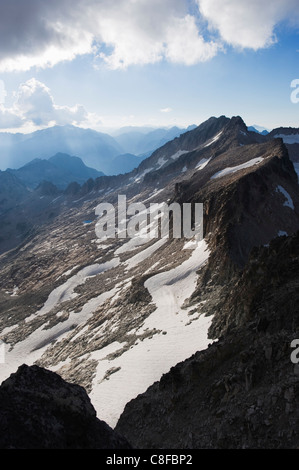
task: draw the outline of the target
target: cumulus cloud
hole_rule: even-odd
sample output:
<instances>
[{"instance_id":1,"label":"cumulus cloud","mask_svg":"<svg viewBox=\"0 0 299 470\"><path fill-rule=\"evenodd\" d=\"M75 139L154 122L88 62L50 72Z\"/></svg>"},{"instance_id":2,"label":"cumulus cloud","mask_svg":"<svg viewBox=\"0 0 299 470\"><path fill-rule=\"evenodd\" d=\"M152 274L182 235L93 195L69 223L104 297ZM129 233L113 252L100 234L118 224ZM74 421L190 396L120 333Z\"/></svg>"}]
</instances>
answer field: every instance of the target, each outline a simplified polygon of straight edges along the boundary
<instances>
[{"instance_id":1,"label":"cumulus cloud","mask_svg":"<svg viewBox=\"0 0 299 470\"><path fill-rule=\"evenodd\" d=\"M173 111L174 110L170 107L168 107L160 109L160 112L163 113L169 113Z\"/></svg>"},{"instance_id":2,"label":"cumulus cloud","mask_svg":"<svg viewBox=\"0 0 299 470\"><path fill-rule=\"evenodd\" d=\"M295 25L299 26L299 5L298 0L273 0L263 3L259 0L241 1L243 0L197 0L200 11L204 18L208 20L209 24L218 31L222 39L227 43L235 47L246 48L250 48L256 50L267 47L277 41L275 34L275 29L276 25L286 20Z\"/></svg>"},{"instance_id":3,"label":"cumulus cloud","mask_svg":"<svg viewBox=\"0 0 299 470\"><path fill-rule=\"evenodd\" d=\"M166 55L167 59L174 63L183 63L187 65L193 65L199 62L204 62L213 58L217 53L220 48L220 45L213 41L205 41L202 35L199 34L195 19L192 15L188 15L183 18L177 19L171 23L172 24L168 27L167 36L167 43L165 55Z\"/></svg>"},{"instance_id":4,"label":"cumulus cloud","mask_svg":"<svg viewBox=\"0 0 299 470\"><path fill-rule=\"evenodd\" d=\"M52 0L48 2L41 0L11 0L7 2L1 0L0 31L0 71L27 70L34 66L44 67L51 66L65 60L71 60L79 54L94 54L106 63L111 69L124 68L130 65L154 63L166 59L172 62L190 64L213 57L216 51L215 45L205 41L198 28L194 18L188 14L188 0L113 0Z\"/></svg>"},{"instance_id":5,"label":"cumulus cloud","mask_svg":"<svg viewBox=\"0 0 299 470\"><path fill-rule=\"evenodd\" d=\"M126 68L131 65L156 63L162 60L189 65L210 60L222 49L222 44L227 43L235 47L249 47L255 49L267 46L275 41L275 26L286 18L295 25L299 24L298 0L273 0L261 3L260 0L83 0L8 0L0 0L0 71L28 70L33 67L51 67L62 61L73 60L77 55L92 54L112 69ZM210 40L211 32L216 32L218 39ZM202 28L206 20L210 28Z\"/></svg>"},{"instance_id":6,"label":"cumulus cloud","mask_svg":"<svg viewBox=\"0 0 299 470\"><path fill-rule=\"evenodd\" d=\"M84 2L79 0L52 0L48 2L41 0L12 0L8 2L1 0L0 29L0 71L28 70L34 66L43 67L52 66L64 60L71 60L80 54L91 53L93 36L88 27L87 18L84 27L80 27L80 20Z\"/></svg>"},{"instance_id":7,"label":"cumulus cloud","mask_svg":"<svg viewBox=\"0 0 299 470\"><path fill-rule=\"evenodd\" d=\"M55 104L49 88L44 84L34 78L20 85L20 86L16 96L16 100L14 106L17 115L21 115L26 121L30 121L37 126L43 126L54 122L59 125L63 125L71 123L78 124L86 120L87 118L87 113L84 107L80 105L77 105L73 107L59 106Z\"/></svg>"},{"instance_id":8,"label":"cumulus cloud","mask_svg":"<svg viewBox=\"0 0 299 470\"><path fill-rule=\"evenodd\" d=\"M13 105L9 108L6 108L5 105L0 103L0 129L14 129L30 125L34 127L39 128L51 125L65 125L69 124L78 125L86 124L90 122L98 124L100 123L98 116L88 112L83 106L77 104L72 107L55 104L50 89L43 83L33 78L19 85L18 91L14 94L15 98Z\"/></svg>"},{"instance_id":9,"label":"cumulus cloud","mask_svg":"<svg viewBox=\"0 0 299 470\"><path fill-rule=\"evenodd\" d=\"M18 128L22 126L23 122L22 118L16 114L13 110L7 109L2 105L4 104L0 104L0 129Z\"/></svg>"},{"instance_id":10,"label":"cumulus cloud","mask_svg":"<svg viewBox=\"0 0 299 470\"><path fill-rule=\"evenodd\" d=\"M0 80L0 129L13 128L19 128L22 124L23 122L21 117L16 113L14 109L12 109L6 108L4 104L7 93L6 92L5 85L3 80Z\"/></svg>"}]
</instances>

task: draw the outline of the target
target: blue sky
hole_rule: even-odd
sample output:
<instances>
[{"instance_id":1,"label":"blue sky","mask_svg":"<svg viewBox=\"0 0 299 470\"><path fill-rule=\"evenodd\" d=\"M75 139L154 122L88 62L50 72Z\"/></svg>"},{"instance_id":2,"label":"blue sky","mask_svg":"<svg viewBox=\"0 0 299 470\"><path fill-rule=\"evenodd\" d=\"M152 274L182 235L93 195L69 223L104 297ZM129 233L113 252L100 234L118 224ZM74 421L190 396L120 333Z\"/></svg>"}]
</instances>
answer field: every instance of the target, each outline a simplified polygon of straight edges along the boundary
<instances>
[{"instance_id":1,"label":"blue sky","mask_svg":"<svg viewBox=\"0 0 299 470\"><path fill-rule=\"evenodd\" d=\"M0 131L27 132L54 125L74 124L103 131L124 126L186 126L200 123L212 116L225 116L241 115L248 125L257 124L270 129L280 126L299 126L299 103L291 102L291 82L299 77L299 0L274 0L268 2L237 0L123 0L52 0L48 2L41 0L0 0Z\"/></svg>"}]
</instances>

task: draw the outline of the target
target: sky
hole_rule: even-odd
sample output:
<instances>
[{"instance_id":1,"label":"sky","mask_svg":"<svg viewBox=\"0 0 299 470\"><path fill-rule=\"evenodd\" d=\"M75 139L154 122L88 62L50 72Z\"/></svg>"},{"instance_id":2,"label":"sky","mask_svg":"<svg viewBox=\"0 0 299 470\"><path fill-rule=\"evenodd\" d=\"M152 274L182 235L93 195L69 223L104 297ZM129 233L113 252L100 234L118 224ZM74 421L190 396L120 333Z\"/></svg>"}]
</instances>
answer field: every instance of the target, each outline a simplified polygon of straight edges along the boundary
<instances>
[{"instance_id":1,"label":"sky","mask_svg":"<svg viewBox=\"0 0 299 470\"><path fill-rule=\"evenodd\" d=\"M268 129L283 126L299 127L299 0L272 0L268 3L257 0L8 0L0 0L0 131L19 132L25 133L55 125L71 124L104 132L127 126L163 127L197 125L212 116L241 116L247 125L259 125Z\"/></svg>"}]
</instances>

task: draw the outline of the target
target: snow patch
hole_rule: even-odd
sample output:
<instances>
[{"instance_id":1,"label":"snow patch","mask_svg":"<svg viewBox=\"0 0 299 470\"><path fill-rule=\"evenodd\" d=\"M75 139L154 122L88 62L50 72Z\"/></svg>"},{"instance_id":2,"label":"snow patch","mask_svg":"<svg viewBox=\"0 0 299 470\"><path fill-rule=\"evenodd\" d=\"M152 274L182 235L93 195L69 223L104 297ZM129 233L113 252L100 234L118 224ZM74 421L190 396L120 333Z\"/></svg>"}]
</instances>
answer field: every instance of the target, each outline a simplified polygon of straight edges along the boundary
<instances>
[{"instance_id":1,"label":"snow patch","mask_svg":"<svg viewBox=\"0 0 299 470\"><path fill-rule=\"evenodd\" d=\"M115 251L115 255L118 256L118 255L137 250L139 247L143 245L148 243L148 238L144 237L137 237L137 236L132 238L127 242L126 242L119 248Z\"/></svg>"},{"instance_id":2,"label":"snow patch","mask_svg":"<svg viewBox=\"0 0 299 470\"><path fill-rule=\"evenodd\" d=\"M19 287L15 286L12 293L11 292L11 297L15 297L18 296Z\"/></svg>"},{"instance_id":3,"label":"snow patch","mask_svg":"<svg viewBox=\"0 0 299 470\"><path fill-rule=\"evenodd\" d=\"M150 200L159 194L164 191L165 188L161 188L163 189L154 189L156 190L152 193L151 193L149 197L142 202L144 203Z\"/></svg>"},{"instance_id":4,"label":"snow patch","mask_svg":"<svg viewBox=\"0 0 299 470\"><path fill-rule=\"evenodd\" d=\"M204 159L200 160L200 161L195 168L196 170L200 171L204 169L208 164L211 160L211 158L207 159Z\"/></svg>"},{"instance_id":5,"label":"snow patch","mask_svg":"<svg viewBox=\"0 0 299 470\"><path fill-rule=\"evenodd\" d=\"M153 168L151 168L144 170L136 179L135 177L135 182L140 182L145 175L150 172L154 170Z\"/></svg>"},{"instance_id":6,"label":"snow patch","mask_svg":"<svg viewBox=\"0 0 299 470\"><path fill-rule=\"evenodd\" d=\"M172 160L176 160L182 156L183 155L190 152L191 151L187 151L181 150L177 152L170 157Z\"/></svg>"},{"instance_id":7,"label":"snow patch","mask_svg":"<svg viewBox=\"0 0 299 470\"><path fill-rule=\"evenodd\" d=\"M126 261L127 269L127 270L131 270L151 256L162 246L169 240L165 238L163 240L163 238L158 241L142 251L128 260Z\"/></svg>"},{"instance_id":8,"label":"snow patch","mask_svg":"<svg viewBox=\"0 0 299 470\"><path fill-rule=\"evenodd\" d=\"M84 284L88 278L93 277L104 272L113 268L119 265L119 258L115 258L103 264L96 264L86 267L80 271L75 275L69 279L63 284L57 288L52 291L44 305L39 311L24 320L27 323L38 316L44 315L51 311L55 306L63 302L73 299L79 295L74 292L77 286Z\"/></svg>"},{"instance_id":9,"label":"snow patch","mask_svg":"<svg viewBox=\"0 0 299 470\"><path fill-rule=\"evenodd\" d=\"M231 174L241 170L244 169L251 167L260 163L264 160L262 157L260 157L251 160L243 164L233 167L228 167L218 172L210 178L213 179L220 178L229 174Z\"/></svg>"},{"instance_id":10,"label":"snow patch","mask_svg":"<svg viewBox=\"0 0 299 470\"><path fill-rule=\"evenodd\" d=\"M280 185L276 188L276 192L279 192L283 194L286 200L283 205L292 209L293 210L294 210L294 206L293 201L291 197L287 191L281 186Z\"/></svg>"},{"instance_id":11,"label":"snow patch","mask_svg":"<svg viewBox=\"0 0 299 470\"><path fill-rule=\"evenodd\" d=\"M219 140L219 139L221 136L223 132L222 130L220 133L219 133L206 144L205 143L204 148L208 147L210 146L218 140Z\"/></svg>"},{"instance_id":12,"label":"snow patch","mask_svg":"<svg viewBox=\"0 0 299 470\"><path fill-rule=\"evenodd\" d=\"M167 159L165 157L161 157L157 162L157 166L158 165L156 169L157 170L161 168L167 163Z\"/></svg>"},{"instance_id":13,"label":"snow patch","mask_svg":"<svg viewBox=\"0 0 299 470\"><path fill-rule=\"evenodd\" d=\"M46 329L48 323L47 321L40 327L32 333L23 341L18 343L12 347L7 344L7 349L5 364L1 365L0 372L0 383L14 373L25 360L27 365L32 365L41 358L43 354L47 349L55 340L60 341L68 336L68 335L75 327L85 323L89 319L99 306L103 304L106 300L116 294L117 287L92 299L85 304L80 312L71 312L67 320L54 326L50 329ZM84 326L78 333L76 338L85 332ZM3 334L8 332L8 328L1 333Z\"/></svg>"}]
</instances>

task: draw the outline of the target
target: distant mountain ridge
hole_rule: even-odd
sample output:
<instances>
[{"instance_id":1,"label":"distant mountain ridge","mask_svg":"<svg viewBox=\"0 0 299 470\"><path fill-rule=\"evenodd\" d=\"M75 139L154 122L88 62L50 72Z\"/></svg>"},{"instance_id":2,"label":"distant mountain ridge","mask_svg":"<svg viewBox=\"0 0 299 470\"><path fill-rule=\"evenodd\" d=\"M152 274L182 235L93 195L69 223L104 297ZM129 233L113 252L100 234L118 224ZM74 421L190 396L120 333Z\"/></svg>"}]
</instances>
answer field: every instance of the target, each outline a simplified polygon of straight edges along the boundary
<instances>
[{"instance_id":1,"label":"distant mountain ridge","mask_svg":"<svg viewBox=\"0 0 299 470\"><path fill-rule=\"evenodd\" d=\"M124 153L123 150L111 136L89 129L84 129L69 125L67 126L56 126L28 134L12 134L0 133L0 152L1 158L0 163L2 171L8 168L17 169L36 158L47 159L58 153L63 153L80 157L86 165L104 173L108 170L110 161L119 154Z\"/></svg>"},{"instance_id":2,"label":"distant mountain ridge","mask_svg":"<svg viewBox=\"0 0 299 470\"><path fill-rule=\"evenodd\" d=\"M166 143L170 141L184 133L192 130L198 126L192 125L186 128L179 128L175 126L169 129L165 129L163 128L151 130L150 132L133 128L133 129L125 132L119 135L116 135L115 138L119 145L124 148L126 152L131 153L135 155L140 155L155 151Z\"/></svg>"},{"instance_id":3,"label":"distant mountain ridge","mask_svg":"<svg viewBox=\"0 0 299 470\"><path fill-rule=\"evenodd\" d=\"M90 129L85 129L70 125L64 126L55 126L28 134L13 134L0 132L0 169L5 170L9 168L15 170L36 159L47 160L57 153L75 155L83 160L85 165L109 175L113 175L121 173L127 173L137 166L142 160L159 147L184 132L196 126L192 126L187 129L180 129L176 127L169 129L155 129L145 128L141 131L132 130L125 128L126 133L119 136L113 136ZM126 159L117 157L127 154ZM132 154L132 158L128 159L128 154Z\"/></svg>"},{"instance_id":4,"label":"distant mountain ridge","mask_svg":"<svg viewBox=\"0 0 299 470\"><path fill-rule=\"evenodd\" d=\"M249 125L248 130L251 131L258 133L262 135L267 135L271 132L269 131L268 130L263 128L263 127L255 125L252 126L250 126Z\"/></svg>"},{"instance_id":5,"label":"distant mountain ridge","mask_svg":"<svg viewBox=\"0 0 299 470\"><path fill-rule=\"evenodd\" d=\"M8 169L7 171L15 176L29 188L34 190L43 180L52 183L60 189L65 189L70 183L75 182L82 184L90 178L95 178L105 175L101 172L92 168L87 167L79 157L71 156L67 154L58 153L54 156L53 156L47 160L40 159L36 159L28 163L24 166L17 170Z\"/></svg>"}]
</instances>

